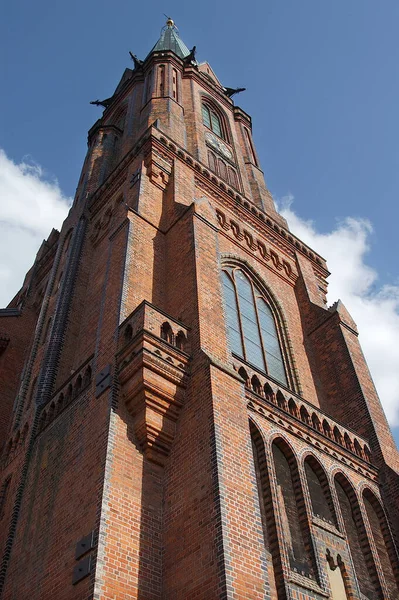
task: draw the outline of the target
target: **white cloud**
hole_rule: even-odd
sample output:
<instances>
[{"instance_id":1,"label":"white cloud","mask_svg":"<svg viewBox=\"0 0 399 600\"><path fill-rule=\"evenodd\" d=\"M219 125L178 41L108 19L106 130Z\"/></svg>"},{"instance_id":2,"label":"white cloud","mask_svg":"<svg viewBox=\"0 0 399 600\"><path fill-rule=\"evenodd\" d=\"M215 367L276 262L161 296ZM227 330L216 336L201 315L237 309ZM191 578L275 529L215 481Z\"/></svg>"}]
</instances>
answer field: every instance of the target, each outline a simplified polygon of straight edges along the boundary
<instances>
[{"instance_id":1,"label":"white cloud","mask_svg":"<svg viewBox=\"0 0 399 600\"><path fill-rule=\"evenodd\" d=\"M301 219L292 209L292 196L288 196L280 201L280 212L286 218L293 233L326 259L330 271L328 300L330 304L339 299L342 300L357 324L360 333L359 338L386 414L391 426L399 425L399 293L399 286L393 285L378 286L378 273L366 263L367 254L370 249L370 235L373 229L369 221L349 217L338 223L334 229L326 234L317 231L313 222Z\"/></svg>"},{"instance_id":2,"label":"white cloud","mask_svg":"<svg viewBox=\"0 0 399 600\"><path fill-rule=\"evenodd\" d=\"M36 253L43 239L47 238L53 227L59 228L67 213L71 200L63 195L56 180L50 181L45 179L45 174L42 168L31 160L26 159L18 165L7 157L4 151L0 148L0 307L6 306L22 285L25 274L33 264Z\"/></svg>"}]
</instances>

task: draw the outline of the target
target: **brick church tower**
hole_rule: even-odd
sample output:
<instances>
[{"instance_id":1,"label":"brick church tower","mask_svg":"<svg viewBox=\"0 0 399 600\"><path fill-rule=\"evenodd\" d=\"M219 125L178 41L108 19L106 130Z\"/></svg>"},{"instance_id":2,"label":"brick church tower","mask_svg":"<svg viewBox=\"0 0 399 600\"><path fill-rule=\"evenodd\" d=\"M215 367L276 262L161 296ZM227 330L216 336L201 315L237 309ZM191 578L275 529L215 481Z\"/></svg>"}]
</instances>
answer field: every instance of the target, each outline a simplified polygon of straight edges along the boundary
<instances>
[{"instance_id":1,"label":"brick church tower","mask_svg":"<svg viewBox=\"0 0 399 600\"><path fill-rule=\"evenodd\" d=\"M327 268L324 259L291 234L266 187L253 142L250 117L232 101L235 90L223 87L208 63L198 63L169 18L159 40L143 62L134 57L134 69L127 68L112 97L102 102L104 113L89 131L88 149L72 208L59 233L54 229L40 249L18 295L0 314L0 440L3 444L0 477L0 596L2 600L123 600L398 599L399 458L358 341L356 325L340 300L329 309L326 304Z\"/></svg>"}]
</instances>

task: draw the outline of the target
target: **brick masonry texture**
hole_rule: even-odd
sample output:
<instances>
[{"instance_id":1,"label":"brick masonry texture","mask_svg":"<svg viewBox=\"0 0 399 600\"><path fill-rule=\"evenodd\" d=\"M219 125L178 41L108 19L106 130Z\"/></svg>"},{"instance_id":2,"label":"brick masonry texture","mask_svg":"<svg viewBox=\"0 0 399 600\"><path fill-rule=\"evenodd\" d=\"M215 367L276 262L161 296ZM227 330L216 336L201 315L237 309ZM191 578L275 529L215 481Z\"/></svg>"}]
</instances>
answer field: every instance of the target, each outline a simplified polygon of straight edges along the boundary
<instances>
[{"instance_id":1,"label":"brick masonry texture","mask_svg":"<svg viewBox=\"0 0 399 600\"><path fill-rule=\"evenodd\" d=\"M0 310L0 552L0 599L5 600L219 600L398 599L399 457L359 344L356 326L342 302L326 307L327 267L324 260L290 233L283 218L277 213L251 145L251 118L227 97L208 63L197 66L167 50L150 54L141 66L126 70L112 100L88 134L88 150L73 205L60 233L53 231L41 247L21 289L8 308ZM284 384L233 352L229 342L221 270L241 269L265 299L272 311L288 384ZM203 122L203 102L218 116L225 139L217 141ZM208 161L209 151L238 174L234 186Z\"/></svg>"}]
</instances>

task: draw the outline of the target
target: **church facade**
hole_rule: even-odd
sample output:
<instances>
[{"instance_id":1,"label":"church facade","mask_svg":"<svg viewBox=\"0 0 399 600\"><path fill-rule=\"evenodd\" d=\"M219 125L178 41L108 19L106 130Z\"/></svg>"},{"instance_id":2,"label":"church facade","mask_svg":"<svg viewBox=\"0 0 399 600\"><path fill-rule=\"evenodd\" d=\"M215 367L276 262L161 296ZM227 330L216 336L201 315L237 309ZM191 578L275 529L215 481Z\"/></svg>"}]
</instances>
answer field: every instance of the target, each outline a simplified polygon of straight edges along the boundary
<instances>
[{"instance_id":1,"label":"church facade","mask_svg":"<svg viewBox=\"0 0 399 600\"><path fill-rule=\"evenodd\" d=\"M324 259L289 231L266 186L253 142L251 118L234 103L237 90L223 87L208 62L199 63L181 39L170 18L157 43L143 61L134 56L112 97L100 102L105 112L89 131L87 152L74 202L60 232L54 230L41 247L18 295L0 314L0 440L3 444L0 468L0 599L5 600L217 600L399 599L399 457L358 341L357 326L341 301L328 308L326 298L328 270Z\"/></svg>"}]
</instances>

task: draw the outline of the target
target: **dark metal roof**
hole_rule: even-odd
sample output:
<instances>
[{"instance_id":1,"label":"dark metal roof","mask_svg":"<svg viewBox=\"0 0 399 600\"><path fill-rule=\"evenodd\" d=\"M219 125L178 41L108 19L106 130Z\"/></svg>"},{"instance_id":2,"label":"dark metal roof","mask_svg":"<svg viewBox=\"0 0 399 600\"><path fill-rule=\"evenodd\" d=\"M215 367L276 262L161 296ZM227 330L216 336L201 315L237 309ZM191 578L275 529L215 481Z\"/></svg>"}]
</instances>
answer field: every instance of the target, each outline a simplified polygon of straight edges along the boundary
<instances>
[{"instance_id":1,"label":"dark metal roof","mask_svg":"<svg viewBox=\"0 0 399 600\"><path fill-rule=\"evenodd\" d=\"M165 51L169 50L174 52L178 56L183 59L189 55L190 51L184 43L180 38L178 34L177 28L173 25L168 25L162 29L161 36L158 41L152 49L149 54L154 52Z\"/></svg>"}]
</instances>

